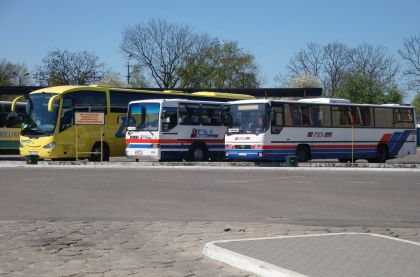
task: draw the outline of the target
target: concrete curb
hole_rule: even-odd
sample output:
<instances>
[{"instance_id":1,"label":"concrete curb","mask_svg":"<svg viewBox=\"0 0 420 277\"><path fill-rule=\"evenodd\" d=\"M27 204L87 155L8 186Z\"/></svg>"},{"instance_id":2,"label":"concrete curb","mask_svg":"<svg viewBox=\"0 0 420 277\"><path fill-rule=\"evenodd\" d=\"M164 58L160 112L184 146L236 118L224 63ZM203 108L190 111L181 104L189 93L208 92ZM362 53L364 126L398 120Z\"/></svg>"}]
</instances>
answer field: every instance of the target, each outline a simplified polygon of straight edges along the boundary
<instances>
[{"instance_id":1,"label":"concrete curb","mask_svg":"<svg viewBox=\"0 0 420 277\"><path fill-rule=\"evenodd\" d=\"M237 241L244 241L242 240L224 240L222 241L217 241L206 243L203 249L202 253L211 259L219 261L227 264L236 268L256 274L263 277L309 277L309 276L300 274L296 272L288 270L260 260L247 256L241 254L218 246L215 244L219 243ZM245 239L248 240L255 240L259 238L253 239Z\"/></svg>"},{"instance_id":2,"label":"concrete curb","mask_svg":"<svg viewBox=\"0 0 420 277\"><path fill-rule=\"evenodd\" d=\"M380 237L410 244L420 246L420 243L382 235L369 233L359 233L349 232L347 233L339 233L317 234L308 235L286 236L255 238L232 240L213 241L205 244L202 253L209 258L222 262L245 271L251 272L263 277L309 277L309 276L284 268L266 262L246 255L235 252L217 245L218 244L233 242L238 242L262 240L281 239L324 236L349 235L365 235L369 236Z\"/></svg>"},{"instance_id":3,"label":"concrete curb","mask_svg":"<svg viewBox=\"0 0 420 277\"><path fill-rule=\"evenodd\" d=\"M144 162L118 161L105 162L71 161L40 161L36 164L27 164L23 161L0 161L0 168L15 168L19 167L26 168L105 168L132 169L196 169L209 169L244 170L269 170L292 171L311 170L354 171L404 172L420 172L420 164L414 163L404 163L396 164L386 163L382 164L368 163L362 163L348 164L329 162L318 162L298 163L298 167L286 167L284 163L279 162L275 163L234 162Z\"/></svg>"},{"instance_id":4,"label":"concrete curb","mask_svg":"<svg viewBox=\"0 0 420 277\"><path fill-rule=\"evenodd\" d=\"M420 172L420 164L382 164L360 163L353 164L331 163L320 163L316 162L306 163L299 163L297 167L285 167L283 163L266 163L240 162L127 162L123 161L107 162L92 162L82 161L78 162L72 161L41 161L36 164L27 164L23 161L0 161L0 168L16 168L20 167L25 168L99 168L138 169L190 169L208 169L247 170L280 170L284 171L319 170L346 171L379 171L386 172L391 171L416 172Z\"/></svg>"}]
</instances>

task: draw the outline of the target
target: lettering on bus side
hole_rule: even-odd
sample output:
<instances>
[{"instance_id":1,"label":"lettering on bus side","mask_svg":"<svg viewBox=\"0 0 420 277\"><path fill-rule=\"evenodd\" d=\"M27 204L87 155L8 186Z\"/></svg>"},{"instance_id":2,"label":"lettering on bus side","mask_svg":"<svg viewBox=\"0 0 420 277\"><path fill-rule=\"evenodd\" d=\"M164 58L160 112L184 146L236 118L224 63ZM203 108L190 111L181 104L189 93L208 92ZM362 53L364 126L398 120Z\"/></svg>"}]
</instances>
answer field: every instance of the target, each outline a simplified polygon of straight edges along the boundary
<instances>
[{"instance_id":1,"label":"lettering on bus side","mask_svg":"<svg viewBox=\"0 0 420 277\"><path fill-rule=\"evenodd\" d=\"M246 141L251 140L251 137L235 137L235 141Z\"/></svg>"},{"instance_id":2,"label":"lettering on bus side","mask_svg":"<svg viewBox=\"0 0 420 277\"><path fill-rule=\"evenodd\" d=\"M318 138L331 138L333 134L332 132L308 132L307 135L307 137Z\"/></svg>"},{"instance_id":3,"label":"lettering on bus side","mask_svg":"<svg viewBox=\"0 0 420 277\"><path fill-rule=\"evenodd\" d=\"M217 138L218 136L218 134L213 133L213 130L201 129L193 128L192 131L191 136L189 137L194 138Z\"/></svg>"},{"instance_id":4,"label":"lettering on bus side","mask_svg":"<svg viewBox=\"0 0 420 277\"><path fill-rule=\"evenodd\" d=\"M0 129L0 140L8 140L12 139L15 140L19 140L20 130L14 130L6 129L4 130Z\"/></svg>"}]
</instances>

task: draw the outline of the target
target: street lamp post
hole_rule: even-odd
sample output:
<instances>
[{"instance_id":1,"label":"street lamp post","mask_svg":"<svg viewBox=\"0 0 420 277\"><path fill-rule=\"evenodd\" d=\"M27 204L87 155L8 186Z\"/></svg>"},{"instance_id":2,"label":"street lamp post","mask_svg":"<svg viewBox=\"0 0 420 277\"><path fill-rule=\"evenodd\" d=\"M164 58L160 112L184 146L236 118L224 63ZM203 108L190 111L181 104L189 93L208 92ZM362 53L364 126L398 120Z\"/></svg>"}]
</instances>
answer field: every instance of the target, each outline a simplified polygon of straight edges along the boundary
<instances>
[{"instance_id":1,"label":"street lamp post","mask_svg":"<svg viewBox=\"0 0 420 277\"><path fill-rule=\"evenodd\" d=\"M13 73L18 79L18 85L21 86L22 86L22 78L29 75L29 74L28 72L23 74L18 74L17 72L13 72Z\"/></svg>"},{"instance_id":2,"label":"street lamp post","mask_svg":"<svg viewBox=\"0 0 420 277\"><path fill-rule=\"evenodd\" d=\"M130 71L130 66L129 62L131 57L132 57L132 54L130 54L128 55L127 68L127 77L126 75L127 79L127 85L131 84L130 83L130 76L131 78Z\"/></svg>"}]
</instances>

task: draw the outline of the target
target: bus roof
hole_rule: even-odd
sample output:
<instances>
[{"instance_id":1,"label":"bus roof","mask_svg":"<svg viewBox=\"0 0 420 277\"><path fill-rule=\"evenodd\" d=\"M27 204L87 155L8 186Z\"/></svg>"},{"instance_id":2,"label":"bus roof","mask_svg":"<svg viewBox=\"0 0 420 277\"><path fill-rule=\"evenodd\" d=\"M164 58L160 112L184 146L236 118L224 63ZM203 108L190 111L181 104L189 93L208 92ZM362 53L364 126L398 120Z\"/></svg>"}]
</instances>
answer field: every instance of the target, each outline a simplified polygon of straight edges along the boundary
<instances>
[{"instance_id":1,"label":"bus roof","mask_svg":"<svg viewBox=\"0 0 420 277\"><path fill-rule=\"evenodd\" d=\"M295 103L306 104L304 103L313 104L317 104L336 105L355 106L378 107L385 107L410 108L414 107L409 105L391 104L365 104L351 103L348 99L328 98L313 98L311 99L289 100L266 99L243 100L239 100L230 102L232 104L259 104L275 102L288 103Z\"/></svg>"},{"instance_id":2,"label":"bus roof","mask_svg":"<svg viewBox=\"0 0 420 277\"><path fill-rule=\"evenodd\" d=\"M189 96L193 95L198 97L217 98L229 100L248 99L255 99L255 97L250 95L218 92L211 92L205 91L189 93L177 90L160 90L162 91L154 90L145 90L126 88L114 88L106 86L90 85L92 86L80 86L70 85L68 86L58 86L43 88L31 92L31 94L42 93L54 93L61 94L68 93L79 90L95 91L110 90L129 92L140 92L153 94L160 95L165 95L165 94L173 96L175 95L184 96Z\"/></svg>"},{"instance_id":3,"label":"bus roof","mask_svg":"<svg viewBox=\"0 0 420 277\"><path fill-rule=\"evenodd\" d=\"M153 99L141 100L137 100L129 102L130 106L131 104L140 103L164 103L162 102L169 103L177 102L188 103L207 104L220 104L227 105L230 103L228 102L215 101L201 100L195 100L187 99L178 98L174 99Z\"/></svg>"},{"instance_id":4,"label":"bus roof","mask_svg":"<svg viewBox=\"0 0 420 277\"><path fill-rule=\"evenodd\" d=\"M228 99L255 99L255 97L250 95L244 94L227 93L219 92L201 91L200 92L196 92L190 93L193 95L211 97L216 97L214 98L220 97L218 98L222 97Z\"/></svg>"}]
</instances>

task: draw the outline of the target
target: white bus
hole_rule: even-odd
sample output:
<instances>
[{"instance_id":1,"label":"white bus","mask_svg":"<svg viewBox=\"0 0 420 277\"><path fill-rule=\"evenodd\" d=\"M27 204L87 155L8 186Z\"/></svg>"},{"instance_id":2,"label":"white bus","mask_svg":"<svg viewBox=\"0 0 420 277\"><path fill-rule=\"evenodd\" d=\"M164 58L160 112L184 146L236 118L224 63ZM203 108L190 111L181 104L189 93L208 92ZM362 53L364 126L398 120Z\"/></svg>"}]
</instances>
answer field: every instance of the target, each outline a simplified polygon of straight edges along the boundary
<instances>
[{"instance_id":1,"label":"white bus","mask_svg":"<svg viewBox=\"0 0 420 277\"><path fill-rule=\"evenodd\" d=\"M295 101L265 100L233 101L230 106L230 121L225 140L226 156L227 160L285 160L287 156L297 156L299 161L307 161L311 159L337 159L341 162L347 162L359 159L366 159L370 162L378 162L382 163L389 159L416 153L416 146L415 113L413 107L394 104L375 105L359 104L353 104L348 100L340 99L315 98Z\"/></svg>"},{"instance_id":2,"label":"white bus","mask_svg":"<svg viewBox=\"0 0 420 277\"><path fill-rule=\"evenodd\" d=\"M158 161L173 160L188 160L192 161L219 160L224 159L224 137L226 132L229 109L229 104L225 102L205 101L178 99L158 99L154 100L148 100L134 101L130 102L128 107L126 141L126 156L134 160L154 160Z\"/></svg>"}]
</instances>

